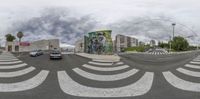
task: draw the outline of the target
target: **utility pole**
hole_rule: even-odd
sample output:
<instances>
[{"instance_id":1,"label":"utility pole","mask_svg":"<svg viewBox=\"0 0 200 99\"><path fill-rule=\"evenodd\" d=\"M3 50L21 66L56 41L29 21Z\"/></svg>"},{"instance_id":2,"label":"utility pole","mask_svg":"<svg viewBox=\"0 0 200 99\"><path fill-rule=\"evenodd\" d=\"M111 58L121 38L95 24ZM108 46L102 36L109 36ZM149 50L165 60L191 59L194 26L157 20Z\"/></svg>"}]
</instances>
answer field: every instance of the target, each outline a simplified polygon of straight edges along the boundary
<instances>
[{"instance_id":1,"label":"utility pole","mask_svg":"<svg viewBox=\"0 0 200 99\"><path fill-rule=\"evenodd\" d=\"M170 35L170 43L169 41L170 45L170 51L169 49L170 52L172 48L171 47L172 47L171 40L172 42L171 37Z\"/></svg>"}]
</instances>

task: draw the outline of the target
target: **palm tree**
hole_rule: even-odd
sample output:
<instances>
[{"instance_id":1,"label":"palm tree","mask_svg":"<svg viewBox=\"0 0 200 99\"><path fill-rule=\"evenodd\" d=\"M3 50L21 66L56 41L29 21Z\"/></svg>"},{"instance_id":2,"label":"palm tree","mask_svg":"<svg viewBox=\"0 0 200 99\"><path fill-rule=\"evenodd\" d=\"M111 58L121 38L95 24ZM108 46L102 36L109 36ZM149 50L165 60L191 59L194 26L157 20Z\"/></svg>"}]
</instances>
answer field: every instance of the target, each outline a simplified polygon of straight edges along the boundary
<instances>
[{"instance_id":1,"label":"palm tree","mask_svg":"<svg viewBox=\"0 0 200 99\"><path fill-rule=\"evenodd\" d=\"M23 31L22 33L21 31L17 33L17 37L19 38L19 42L21 42L22 37L24 36Z\"/></svg>"}]
</instances>

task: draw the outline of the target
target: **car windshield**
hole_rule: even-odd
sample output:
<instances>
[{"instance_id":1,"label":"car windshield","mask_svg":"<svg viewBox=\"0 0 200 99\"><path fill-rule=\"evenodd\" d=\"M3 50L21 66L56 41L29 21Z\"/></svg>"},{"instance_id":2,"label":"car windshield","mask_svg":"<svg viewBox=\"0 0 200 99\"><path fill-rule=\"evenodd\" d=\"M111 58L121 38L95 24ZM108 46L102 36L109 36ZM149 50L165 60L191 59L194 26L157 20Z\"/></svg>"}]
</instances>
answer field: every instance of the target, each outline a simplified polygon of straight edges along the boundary
<instances>
[{"instance_id":1,"label":"car windshield","mask_svg":"<svg viewBox=\"0 0 200 99\"><path fill-rule=\"evenodd\" d=\"M54 51L50 54L60 54L60 52L58 51Z\"/></svg>"}]
</instances>

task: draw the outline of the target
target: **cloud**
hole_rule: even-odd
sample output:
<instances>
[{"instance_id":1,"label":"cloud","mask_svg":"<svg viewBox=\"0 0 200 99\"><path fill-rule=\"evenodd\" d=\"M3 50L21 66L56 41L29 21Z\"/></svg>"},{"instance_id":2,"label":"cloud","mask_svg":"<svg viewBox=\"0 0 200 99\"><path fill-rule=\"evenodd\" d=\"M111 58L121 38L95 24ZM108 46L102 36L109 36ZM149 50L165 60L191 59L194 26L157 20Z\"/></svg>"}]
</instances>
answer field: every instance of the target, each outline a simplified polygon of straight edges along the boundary
<instances>
[{"instance_id":1,"label":"cloud","mask_svg":"<svg viewBox=\"0 0 200 99\"><path fill-rule=\"evenodd\" d=\"M195 34L191 28L181 23L181 22L174 18L169 17L165 15L155 15L128 17L124 19L119 20L112 23L107 23L103 21L99 22L96 21L96 18L91 17L91 15L81 15L77 14L66 8L58 7L52 7L50 8L44 8L37 17L31 17L31 18L13 22L12 26L8 28L7 33L15 33L15 34L19 31L20 31L24 32L25 36L23 39L25 41L32 41L40 39L55 38L57 38L61 40L61 44L63 42L69 44L74 44L77 39L81 38L87 33L94 30L101 29L109 29L113 30L113 39L116 34L121 34L133 36L138 38L139 40L147 42L152 39L154 39L160 41L168 41L172 35L172 27L171 23L176 22L177 24L175 28L175 35L178 35L186 37L189 36L197 36L197 34ZM194 37L189 39L191 42L195 41Z\"/></svg>"},{"instance_id":2,"label":"cloud","mask_svg":"<svg viewBox=\"0 0 200 99\"><path fill-rule=\"evenodd\" d=\"M139 40L148 41L152 39L159 41L168 41L172 35L173 28L172 27L172 23L175 22L176 22L175 31L175 36L192 37L192 38L187 38L191 40L192 39L194 40L195 36L197 36L197 34L189 27L183 24L175 19L169 17L163 16L152 17L146 16L142 16L144 17L134 17L119 21L108 25L113 31L114 35L119 34L129 35L131 36L138 37Z\"/></svg>"},{"instance_id":3,"label":"cloud","mask_svg":"<svg viewBox=\"0 0 200 99\"><path fill-rule=\"evenodd\" d=\"M26 36L22 39L25 40L29 40L27 41L34 40L50 38L57 38L61 40L61 42L65 42L69 44L73 44L75 39L77 39L81 37L86 33L91 31L97 24L97 22L91 17L87 15L85 16L78 16L77 14L73 13L65 8L60 8L54 7L52 8L46 8L42 10L40 15L39 17L35 17L27 20L14 22L12 25L13 26L9 28L10 33L17 33L18 31L22 31L25 35Z\"/></svg>"}]
</instances>

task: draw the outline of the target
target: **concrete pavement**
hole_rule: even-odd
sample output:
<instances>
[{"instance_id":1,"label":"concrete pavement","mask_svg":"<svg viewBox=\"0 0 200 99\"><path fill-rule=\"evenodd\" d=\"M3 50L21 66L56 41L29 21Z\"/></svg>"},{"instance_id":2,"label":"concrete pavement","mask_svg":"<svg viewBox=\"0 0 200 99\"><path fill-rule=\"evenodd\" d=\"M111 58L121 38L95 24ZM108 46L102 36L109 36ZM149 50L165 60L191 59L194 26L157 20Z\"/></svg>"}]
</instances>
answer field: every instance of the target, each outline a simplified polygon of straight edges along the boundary
<instances>
[{"instance_id":1,"label":"concrete pavement","mask_svg":"<svg viewBox=\"0 0 200 99\"><path fill-rule=\"evenodd\" d=\"M27 54L23 54L17 58L9 53L3 53L0 56L0 99L61 99L106 99L104 98L113 99L200 99L200 89L199 91L200 83L200 79L199 75L200 71L200 59L199 52L190 52L192 53L171 54L161 55L141 54L137 53L129 54L123 54L119 56L107 56L92 55L82 54L81 56L73 54L68 54L64 55L62 60L50 60L47 54L37 57L31 57ZM19 63L14 63L17 61L22 61ZM25 86L31 86L29 87L23 87Z\"/></svg>"}]
</instances>

